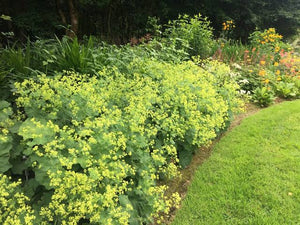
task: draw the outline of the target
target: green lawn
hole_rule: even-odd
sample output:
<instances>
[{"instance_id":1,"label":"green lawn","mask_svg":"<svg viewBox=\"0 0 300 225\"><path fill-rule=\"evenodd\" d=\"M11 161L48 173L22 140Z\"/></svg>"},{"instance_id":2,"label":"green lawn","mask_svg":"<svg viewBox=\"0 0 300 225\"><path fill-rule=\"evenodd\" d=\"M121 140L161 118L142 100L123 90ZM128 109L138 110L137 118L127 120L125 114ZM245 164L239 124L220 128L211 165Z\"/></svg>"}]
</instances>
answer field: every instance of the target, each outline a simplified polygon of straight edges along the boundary
<instances>
[{"instance_id":1,"label":"green lawn","mask_svg":"<svg viewBox=\"0 0 300 225\"><path fill-rule=\"evenodd\" d=\"M300 224L300 100L290 102L285 102L260 111L260 112L248 118L244 119L242 123L221 139L214 149L212 155L196 172L181 209L177 213L173 225L218 224L228 224L283 225Z\"/></svg>"}]
</instances>

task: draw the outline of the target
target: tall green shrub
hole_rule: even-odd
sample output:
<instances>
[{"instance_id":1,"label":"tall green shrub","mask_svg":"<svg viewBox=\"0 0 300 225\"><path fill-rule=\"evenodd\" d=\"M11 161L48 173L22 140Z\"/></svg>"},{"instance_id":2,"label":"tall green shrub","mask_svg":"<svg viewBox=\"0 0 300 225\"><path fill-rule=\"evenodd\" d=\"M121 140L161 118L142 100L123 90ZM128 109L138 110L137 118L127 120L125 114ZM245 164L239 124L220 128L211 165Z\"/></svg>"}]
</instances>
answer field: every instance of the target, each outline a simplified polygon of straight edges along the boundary
<instances>
[{"instance_id":1,"label":"tall green shrub","mask_svg":"<svg viewBox=\"0 0 300 225\"><path fill-rule=\"evenodd\" d=\"M199 55L203 58L209 57L211 53L211 49L214 45L213 34L213 30L208 19L203 17L199 14L192 17L185 15L180 15L177 20L170 21L167 28L164 33L166 37L171 39L177 44L177 48L182 48L187 50L191 56Z\"/></svg>"}]
</instances>

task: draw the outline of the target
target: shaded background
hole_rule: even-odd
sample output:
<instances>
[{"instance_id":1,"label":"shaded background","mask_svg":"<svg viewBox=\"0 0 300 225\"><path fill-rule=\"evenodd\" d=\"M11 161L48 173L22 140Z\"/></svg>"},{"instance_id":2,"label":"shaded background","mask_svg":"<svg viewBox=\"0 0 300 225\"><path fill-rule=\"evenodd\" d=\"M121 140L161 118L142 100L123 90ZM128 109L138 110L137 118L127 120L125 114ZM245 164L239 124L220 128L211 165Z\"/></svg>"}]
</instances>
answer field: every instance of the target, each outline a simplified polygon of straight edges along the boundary
<instances>
[{"instance_id":1,"label":"shaded background","mask_svg":"<svg viewBox=\"0 0 300 225\"><path fill-rule=\"evenodd\" d=\"M160 19L160 23L164 24L173 19L177 18L179 14L187 14L192 15L200 13L204 16L207 16L211 22L217 37L222 28L221 23L226 20L234 20L236 24L236 28L233 35L238 40L246 41L248 36L256 27L260 29L271 27L275 27L279 33L283 34L287 38L295 35L300 26L300 0L268 0L264 1L258 0L142 0L35 0L0 0L0 15L4 14L12 17L11 21L0 19L1 41L4 43L8 35L4 32L14 32L14 36L10 39L21 40L26 40L27 36L34 40L36 37L45 38L53 38L54 34L60 37L65 34L71 36L75 33L80 39L85 35L95 35L108 42L118 44L126 43L133 37L140 37L148 33L147 26L148 17L156 17ZM75 32L70 32L69 28Z\"/></svg>"}]
</instances>

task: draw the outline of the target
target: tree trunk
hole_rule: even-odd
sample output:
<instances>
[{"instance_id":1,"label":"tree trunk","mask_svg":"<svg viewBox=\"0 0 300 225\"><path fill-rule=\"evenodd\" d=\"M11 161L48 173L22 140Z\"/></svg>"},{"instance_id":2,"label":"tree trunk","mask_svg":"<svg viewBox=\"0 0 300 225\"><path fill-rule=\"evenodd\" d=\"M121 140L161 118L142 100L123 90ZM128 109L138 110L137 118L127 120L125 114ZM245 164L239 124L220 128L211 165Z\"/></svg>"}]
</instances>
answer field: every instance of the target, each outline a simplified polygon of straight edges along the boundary
<instances>
[{"instance_id":1,"label":"tree trunk","mask_svg":"<svg viewBox=\"0 0 300 225\"><path fill-rule=\"evenodd\" d=\"M107 31L109 37L111 34L111 20L112 10L112 6L109 6L108 16L107 25Z\"/></svg>"},{"instance_id":2,"label":"tree trunk","mask_svg":"<svg viewBox=\"0 0 300 225\"><path fill-rule=\"evenodd\" d=\"M61 7L60 0L56 0L56 7L59 15L63 24L63 25L67 26L67 22L66 17Z\"/></svg>"},{"instance_id":3,"label":"tree trunk","mask_svg":"<svg viewBox=\"0 0 300 225\"><path fill-rule=\"evenodd\" d=\"M65 4L64 0L56 0L56 3L57 11L61 19L62 24L65 26L66 31L65 35L70 37L74 37L74 36L73 32L69 29L69 23L67 19L66 13L64 9L65 8L64 6L64 2Z\"/></svg>"},{"instance_id":4,"label":"tree trunk","mask_svg":"<svg viewBox=\"0 0 300 225\"><path fill-rule=\"evenodd\" d=\"M71 31L69 36L73 38L73 37L77 36L78 32L79 25L78 18L78 12L75 6L74 1L75 0L68 0L69 10L70 17L71 21Z\"/></svg>"}]
</instances>

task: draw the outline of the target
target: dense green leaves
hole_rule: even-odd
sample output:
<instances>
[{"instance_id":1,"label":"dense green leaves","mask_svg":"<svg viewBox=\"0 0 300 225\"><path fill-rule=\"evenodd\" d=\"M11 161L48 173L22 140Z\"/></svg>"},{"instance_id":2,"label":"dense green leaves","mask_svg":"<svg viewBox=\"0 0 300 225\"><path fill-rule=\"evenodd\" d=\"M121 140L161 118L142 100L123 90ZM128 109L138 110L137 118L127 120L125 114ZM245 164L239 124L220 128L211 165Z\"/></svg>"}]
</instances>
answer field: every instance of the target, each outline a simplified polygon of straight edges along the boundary
<instances>
[{"instance_id":1,"label":"dense green leaves","mask_svg":"<svg viewBox=\"0 0 300 225\"><path fill-rule=\"evenodd\" d=\"M167 28L164 33L164 35L172 40L176 43L176 47L185 49L185 51L189 52L190 56L199 55L203 58L206 58L212 54L211 49L214 43L213 36L213 30L208 19L203 17L200 14L193 17L189 17L188 15L184 15L180 16L177 20L170 21Z\"/></svg>"},{"instance_id":2,"label":"dense green leaves","mask_svg":"<svg viewBox=\"0 0 300 225\"><path fill-rule=\"evenodd\" d=\"M222 21L230 20L234 20L237 25L233 35L238 39L246 40L248 36L255 28L264 29L270 27L274 27L285 36L288 37L296 33L300 23L299 4L299 0L270 0L266 1L262 0L250 0L246 1L238 0L188 0L182 1L160 0L146 0L142 1L134 0L122 1L100 0L102 1L90 0L64 0L56 1L20 0L14 1L4 0L0 2L0 7L5 15L3 18L11 17L11 21L0 21L1 30L5 32L14 31L17 37L22 38L24 34L29 36L34 39L38 36L41 37L53 38L54 33L59 36L65 34L72 36L71 28L80 37L87 35L97 35L103 39L116 43L127 43L132 39L137 39L143 36L148 32L156 33L146 28L148 17L155 17L161 19L162 24L166 24L170 20L176 19L179 14L187 14L191 16L200 13L210 19L215 30L215 34L220 34ZM4 34L1 39L6 40ZM73 7L69 6L71 2Z\"/></svg>"},{"instance_id":3,"label":"dense green leaves","mask_svg":"<svg viewBox=\"0 0 300 225\"><path fill-rule=\"evenodd\" d=\"M5 142L1 140L0 145L1 143L0 152L0 172L2 173L6 171L10 168L11 168L11 164L9 162L10 157L9 154L10 149L12 148L11 139L9 139Z\"/></svg>"},{"instance_id":4,"label":"dense green leaves","mask_svg":"<svg viewBox=\"0 0 300 225\"><path fill-rule=\"evenodd\" d=\"M137 58L121 70L128 71L123 73L115 67L107 67L94 76L70 72L49 77L44 75L15 84L16 103L19 116L15 118L22 124L16 130L19 135L10 140L16 147L10 150L13 157L3 159L12 163L12 168L8 167L1 172L21 176L24 180L22 191L30 197L36 216L34 222L77 223L84 218L91 223L110 224L141 224L150 222L162 213L168 213L172 207L176 207L179 199L176 194L167 199L164 195L166 187L157 185L158 180L176 176L178 165L186 166L196 148L207 143L218 135L219 130L224 129L226 121L230 120L230 112L239 110L240 104L237 93L238 87L233 79L226 77L230 71L228 67L216 62L206 65L212 72L208 72L191 62L186 62L180 64L155 61L144 61ZM4 102L4 108L9 105Z\"/></svg>"},{"instance_id":5,"label":"dense green leaves","mask_svg":"<svg viewBox=\"0 0 300 225\"><path fill-rule=\"evenodd\" d=\"M179 62L188 59L188 53L183 49L177 49L175 43L168 39L159 39L133 47L129 45L119 46L111 45L97 41L91 37L86 41L81 44L76 38L72 40L66 37L61 40L57 39L43 40L38 40L34 42L29 42L22 48L17 48L13 47L4 49L0 49L0 66L1 70L0 85L0 99L8 100L12 98L10 91L14 88L13 82L21 81L27 78L35 77L39 74L45 73L47 75L53 76L59 71L74 71L82 73L95 74L107 67L116 67L122 72L128 72L127 65L137 58L143 60L149 60L156 59L160 61L171 62Z\"/></svg>"},{"instance_id":6,"label":"dense green leaves","mask_svg":"<svg viewBox=\"0 0 300 225\"><path fill-rule=\"evenodd\" d=\"M12 111L8 102L4 101L0 101L0 173L2 173L8 170L12 166L9 161L10 157L10 151L12 148L12 139L11 132L8 130L13 126L13 122L10 118L11 114L12 116Z\"/></svg>"}]
</instances>

